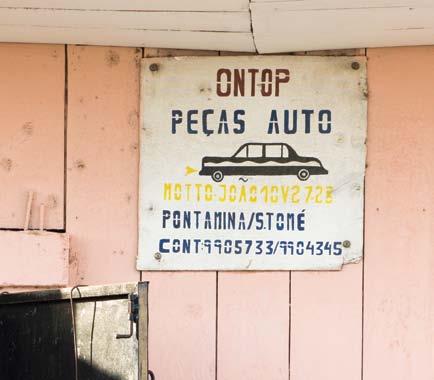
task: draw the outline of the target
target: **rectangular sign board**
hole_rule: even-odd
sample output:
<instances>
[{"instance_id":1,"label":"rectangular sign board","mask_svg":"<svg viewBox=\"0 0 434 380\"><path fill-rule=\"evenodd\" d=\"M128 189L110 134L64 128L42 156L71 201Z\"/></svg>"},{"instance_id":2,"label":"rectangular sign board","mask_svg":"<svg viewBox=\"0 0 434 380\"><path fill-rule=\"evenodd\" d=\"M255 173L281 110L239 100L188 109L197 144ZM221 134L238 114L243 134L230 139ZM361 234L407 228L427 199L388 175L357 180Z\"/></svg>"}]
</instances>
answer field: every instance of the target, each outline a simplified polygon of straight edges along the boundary
<instances>
[{"instance_id":1,"label":"rectangular sign board","mask_svg":"<svg viewBox=\"0 0 434 380\"><path fill-rule=\"evenodd\" d=\"M344 263L360 261L363 250L363 200L365 167L367 110L366 62L363 57L243 56L239 57L196 57L144 59L142 63L139 254L136 268L143 270L325 270L340 269Z\"/></svg>"}]
</instances>

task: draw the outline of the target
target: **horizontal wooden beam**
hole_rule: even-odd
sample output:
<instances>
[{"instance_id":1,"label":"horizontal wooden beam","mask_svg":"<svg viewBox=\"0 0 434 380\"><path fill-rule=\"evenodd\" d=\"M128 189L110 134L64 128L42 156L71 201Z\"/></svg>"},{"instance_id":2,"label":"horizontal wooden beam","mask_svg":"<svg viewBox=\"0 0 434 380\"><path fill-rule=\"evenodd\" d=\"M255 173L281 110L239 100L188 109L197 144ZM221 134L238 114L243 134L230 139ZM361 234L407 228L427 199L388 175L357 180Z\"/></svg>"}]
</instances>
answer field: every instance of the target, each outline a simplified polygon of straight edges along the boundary
<instances>
[{"instance_id":1,"label":"horizontal wooden beam","mask_svg":"<svg viewBox=\"0 0 434 380\"><path fill-rule=\"evenodd\" d=\"M62 233L27 231L0 231L1 262L0 269L0 286L53 286L55 285L64 286L68 284L69 272L69 235Z\"/></svg>"},{"instance_id":2,"label":"horizontal wooden beam","mask_svg":"<svg viewBox=\"0 0 434 380\"><path fill-rule=\"evenodd\" d=\"M25 40L31 43L47 43L54 44L58 43L84 45L121 46L160 48L172 48L175 44L178 49L192 49L242 51L249 51L254 52L255 50L251 33L207 32L177 31L164 31L100 29L97 34L95 29L85 28L53 28L33 26L0 26L0 42L21 42Z\"/></svg>"},{"instance_id":3,"label":"horizontal wooden beam","mask_svg":"<svg viewBox=\"0 0 434 380\"><path fill-rule=\"evenodd\" d=\"M233 11L248 10L249 0L190 0L98 0L2 0L1 7L24 8L70 9L85 9L108 10L136 10L141 11L146 10L197 11Z\"/></svg>"},{"instance_id":4,"label":"horizontal wooden beam","mask_svg":"<svg viewBox=\"0 0 434 380\"><path fill-rule=\"evenodd\" d=\"M303 8L304 1L296 2L281 2L273 3L267 2L251 4L253 34L257 50L261 53L272 53L288 51L338 49L409 45L426 45L434 43L433 25L434 15L434 5L414 8L406 7L339 8L334 9L328 5L320 7L317 0L317 8Z\"/></svg>"},{"instance_id":5,"label":"horizontal wooden beam","mask_svg":"<svg viewBox=\"0 0 434 380\"><path fill-rule=\"evenodd\" d=\"M211 31L234 32L250 32L251 28L249 12L212 12L208 11L196 12L152 11L154 12L124 10L118 11L113 11L45 9L26 9L0 8L0 25L9 26L37 26L47 28L54 28L75 29L75 33L79 33L79 29L84 28L92 29L91 34L96 35L103 33L103 29L118 30L116 29L139 30L184 31Z\"/></svg>"}]
</instances>

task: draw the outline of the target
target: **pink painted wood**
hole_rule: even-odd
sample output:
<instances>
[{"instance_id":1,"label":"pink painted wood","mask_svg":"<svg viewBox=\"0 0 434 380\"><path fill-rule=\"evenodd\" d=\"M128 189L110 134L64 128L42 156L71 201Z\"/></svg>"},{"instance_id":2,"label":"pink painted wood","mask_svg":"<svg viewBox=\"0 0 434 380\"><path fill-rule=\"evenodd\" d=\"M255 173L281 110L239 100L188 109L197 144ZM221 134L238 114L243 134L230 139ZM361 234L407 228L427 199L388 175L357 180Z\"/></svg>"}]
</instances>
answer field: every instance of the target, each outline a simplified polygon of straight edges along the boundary
<instances>
[{"instance_id":1,"label":"pink painted wood","mask_svg":"<svg viewBox=\"0 0 434 380\"><path fill-rule=\"evenodd\" d=\"M291 333L290 356L290 380L298 380L361 379L362 365L362 303L363 263L345 265L342 271L332 272L291 272ZM365 55L364 49L349 49L337 51L304 52L300 55Z\"/></svg>"},{"instance_id":2,"label":"pink painted wood","mask_svg":"<svg viewBox=\"0 0 434 380\"><path fill-rule=\"evenodd\" d=\"M368 49L369 95L368 167L366 182L366 233L364 329L364 380L390 379L399 380L432 380L434 376L434 239L434 82L434 46L413 48L377 49Z\"/></svg>"},{"instance_id":3,"label":"pink painted wood","mask_svg":"<svg viewBox=\"0 0 434 380\"><path fill-rule=\"evenodd\" d=\"M291 380L313 380L346 379L357 380L361 378L362 357L362 263L345 265L341 271L331 272L291 272L291 354L290 358Z\"/></svg>"},{"instance_id":4,"label":"pink painted wood","mask_svg":"<svg viewBox=\"0 0 434 380\"><path fill-rule=\"evenodd\" d=\"M69 267L69 235L49 232L30 231L26 232L20 231L0 231L0 243L1 251L0 258L1 262L0 269L0 286L52 286L56 285L65 287L68 283Z\"/></svg>"},{"instance_id":5,"label":"pink painted wood","mask_svg":"<svg viewBox=\"0 0 434 380\"><path fill-rule=\"evenodd\" d=\"M64 76L65 69L64 56L64 46L52 45L0 44L0 93L1 115L0 140L0 228L23 228L24 224L28 191L35 192L30 228L38 228L39 214L39 204L46 203L45 228L62 229L64 225L64 198Z\"/></svg>"},{"instance_id":6,"label":"pink painted wood","mask_svg":"<svg viewBox=\"0 0 434 380\"><path fill-rule=\"evenodd\" d=\"M150 281L149 292L149 368L154 371L158 380L186 379L193 380L215 380L216 306L215 292L216 288L216 274L205 272L188 273L184 272L173 272L157 273L143 272L143 280Z\"/></svg>"},{"instance_id":7,"label":"pink painted wood","mask_svg":"<svg viewBox=\"0 0 434 380\"><path fill-rule=\"evenodd\" d=\"M166 272L156 273L142 272L142 279L150 281L149 296L150 323L149 328L149 367L155 371L158 380L186 379L193 380L215 380L216 320L216 272ZM195 51L188 50L146 49L143 54L147 57L179 55L195 55ZM200 51L199 55L218 55L218 52L206 52Z\"/></svg>"},{"instance_id":8,"label":"pink painted wood","mask_svg":"<svg viewBox=\"0 0 434 380\"><path fill-rule=\"evenodd\" d=\"M218 353L217 359L219 380L245 379L254 380L272 379L277 380L289 380L289 374L289 272L226 273L220 272L218 283L218 339L217 343Z\"/></svg>"},{"instance_id":9,"label":"pink painted wood","mask_svg":"<svg viewBox=\"0 0 434 380\"><path fill-rule=\"evenodd\" d=\"M290 292L288 273L219 273L218 319L216 315L216 273L143 273L143 280L150 280L150 366L160 379L230 380L235 379L288 379L288 355L291 380L361 379L361 345L364 340L363 379L428 380L433 379L434 305L433 205L434 110L432 106L434 75L434 47L369 50L369 100L368 167L366 185L366 250L364 288L364 333L362 337L362 264L345 266L342 272L292 272ZM137 241L138 123L138 63L140 54L133 49L70 46L69 51L67 173L67 229L72 235L72 252L79 261L78 276L71 283L104 283L139 280L135 265ZM0 91L4 125L0 129L0 227L23 227L27 190L36 190L35 211L41 200L51 200L59 208L47 209L47 227L63 226L63 47L36 45L0 45L0 77L5 86ZM6 282L42 286L63 280L57 255L41 256L31 273L22 270L29 267L28 261L11 271L17 278ZM0 240L0 256L16 244ZM1 263L0 272L17 264ZM0 278L4 279L12 273L2 272ZM288 310L290 298L292 302L291 317ZM36 211L32 223L37 226Z\"/></svg>"},{"instance_id":10,"label":"pink painted wood","mask_svg":"<svg viewBox=\"0 0 434 380\"><path fill-rule=\"evenodd\" d=\"M137 249L138 154L139 66L141 54L141 49L68 46L68 111L67 134L67 230L71 235L71 244L74 270L78 277L72 282L83 284L96 284L139 280L139 274L134 267Z\"/></svg>"}]
</instances>

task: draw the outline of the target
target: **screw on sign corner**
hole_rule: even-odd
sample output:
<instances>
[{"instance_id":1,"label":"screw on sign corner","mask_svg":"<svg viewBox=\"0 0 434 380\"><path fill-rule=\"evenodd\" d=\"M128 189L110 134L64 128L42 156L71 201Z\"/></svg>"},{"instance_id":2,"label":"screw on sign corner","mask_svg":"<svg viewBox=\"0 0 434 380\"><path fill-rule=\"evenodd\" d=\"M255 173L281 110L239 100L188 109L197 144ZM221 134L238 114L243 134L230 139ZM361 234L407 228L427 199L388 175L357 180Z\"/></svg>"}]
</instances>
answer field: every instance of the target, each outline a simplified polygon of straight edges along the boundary
<instances>
[{"instance_id":1,"label":"screw on sign corner","mask_svg":"<svg viewBox=\"0 0 434 380\"><path fill-rule=\"evenodd\" d=\"M346 248L350 248L351 246L351 242L349 240L345 240L344 242L343 240L343 247Z\"/></svg>"},{"instance_id":2,"label":"screw on sign corner","mask_svg":"<svg viewBox=\"0 0 434 380\"><path fill-rule=\"evenodd\" d=\"M156 63L152 63L149 67L149 69L151 72L155 72L159 70L159 65Z\"/></svg>"},{"instance_id":3,"label":"screw on sign corner","mask_svg":"<svg viewBox=\"0 0 434 380\"><path fill-rule=\"evenodd\" d=\"M360 63L356 61L353 61L351 65L352 69L357 70L360 68Z\"/></svg>"},{"instance_id":4,"label":"screw on sign corner","mask_svg":"<svg viewBox=\"0 0 434 380\"><path fill-rule=\"evenodd\" d=\"M162 257L160 252L157 252L154 254L154 258L159 261L160 259L161 261L161 257Z\"/></svg>"}]
</instances>

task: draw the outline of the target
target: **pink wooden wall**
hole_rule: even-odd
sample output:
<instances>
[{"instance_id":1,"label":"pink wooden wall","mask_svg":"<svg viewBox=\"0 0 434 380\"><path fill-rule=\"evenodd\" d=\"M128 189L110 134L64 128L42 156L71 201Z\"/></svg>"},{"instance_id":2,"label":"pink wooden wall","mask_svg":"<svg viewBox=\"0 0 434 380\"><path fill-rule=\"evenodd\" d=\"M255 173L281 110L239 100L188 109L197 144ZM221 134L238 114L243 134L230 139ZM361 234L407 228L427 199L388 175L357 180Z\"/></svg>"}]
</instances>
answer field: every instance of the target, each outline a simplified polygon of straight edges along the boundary
<instances>
[{"instance_id":1,"label":"pink wooden wall","mask_svg":"<svg viewBox=\"0 0 434 380\"><path fill-rule=\"evenodd\" d=\"M434 376L434 162L434 47L376 49L368 50L369 112L366 188L365 259L363 263L346 266L341 272L173 273L139 273L134 269L137 243L139 64L142 53L147 56L175 54L220 54L216 52L182 52L152 49L29 45L2 44L0 48L0 102L1 106L0 145L0 229L22 227L27 190L35 190L40 200L51 204L48 228L65 230L71 237L70 284L93 284L145 280L150 280L150 365L159 380L187 379L192 380L290 380L432 380ZM0 245L0 257L7 251Z\"/></svg>"}]
</instances>

